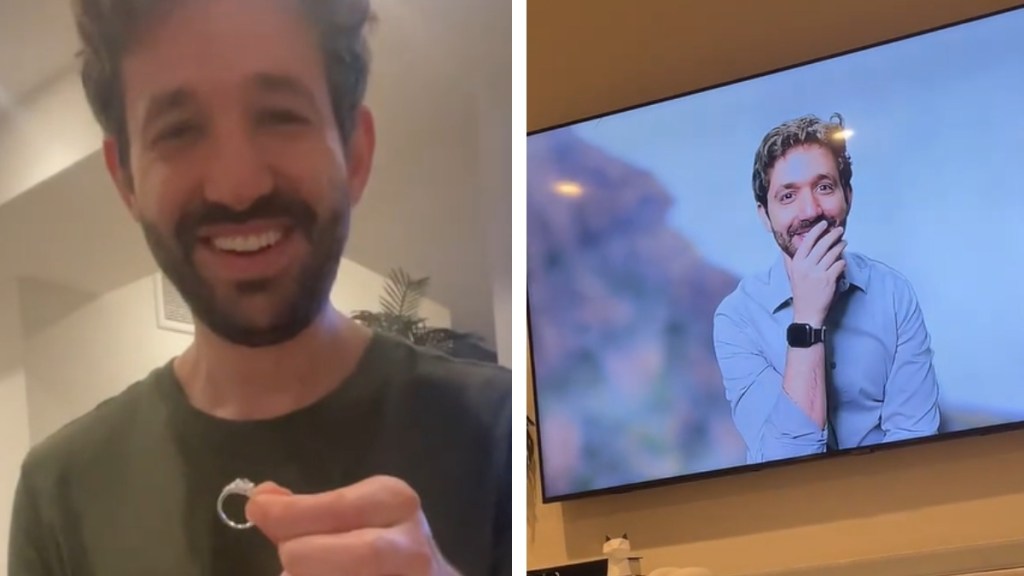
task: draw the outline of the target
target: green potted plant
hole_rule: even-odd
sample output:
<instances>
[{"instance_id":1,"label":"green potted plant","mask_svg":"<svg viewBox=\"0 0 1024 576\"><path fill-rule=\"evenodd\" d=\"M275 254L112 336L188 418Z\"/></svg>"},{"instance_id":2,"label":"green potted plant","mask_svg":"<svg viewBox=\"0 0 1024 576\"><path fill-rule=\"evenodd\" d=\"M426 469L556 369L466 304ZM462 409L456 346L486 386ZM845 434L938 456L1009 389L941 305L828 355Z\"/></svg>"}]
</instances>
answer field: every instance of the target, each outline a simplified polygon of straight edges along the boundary
<instances>
[{"instance_id":1,"label":"green potted plant","mask_svg":"<svg viewBox=\"0 0 1024 576\"><path fill-rule=\"evenodd\" d=\"M484 340L476 334L428 325L427 320L420 316L420 306L427 293L430 282L430 277L413 278L400 267L389 271L383 292L379 299L379 311L357 310L352 315L353 319L372 329L399 337L418 345L433 348L455 357L497 363L497 353L485 345Z\"/></svg>"}]
</instances>

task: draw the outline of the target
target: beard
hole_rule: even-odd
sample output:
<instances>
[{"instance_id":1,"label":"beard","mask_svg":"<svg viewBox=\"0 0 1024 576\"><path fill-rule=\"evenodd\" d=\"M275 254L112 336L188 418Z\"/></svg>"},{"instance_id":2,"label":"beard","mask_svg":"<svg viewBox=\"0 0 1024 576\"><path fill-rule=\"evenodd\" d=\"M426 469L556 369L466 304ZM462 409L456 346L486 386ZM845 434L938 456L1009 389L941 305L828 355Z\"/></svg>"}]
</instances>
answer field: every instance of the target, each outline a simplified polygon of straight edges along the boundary
<instances>
[{"instance_id":1,"label":"beard","mask_svg":"<svg viewBox=\"0 0 1024 576\"><path fill-rule=\"evenodd\" d=\"M825 216L821 216L810 220L801 220L791 225L785 230L781 231L773 227L773 234L779 247L785 254L791 258L794 258L797 248L794 243L795 238L800 235L807 232L823 221L827 223L827 228L818 236L820 238L837 226L842 226L845 230L846 226L846 218L840 219Z\"/></svg>"},{"instance_id":2,"label":"beard","mask_svg":"<svg viewBox=\"0 0 1024 576\"><path fill-rule=\"evenodd\" d=\"M327 305L349 232L350 212L347 190L341 189L337 196L343 200L333 209L320 218L311 206L294 195L275 190L261 197L243 211L236 211L220 204L204 202L191 207L179 218L172 236L162 233L154 223L142 220L142 228L147 242L158 265L188 305L196 319L220 337L234 344L252 348L271 346L291 340L311 325ZM288 221L293 227L292 234L302 234L310 247L308 255L295 273L282 277L235 282L220 290L201 274L194 261L201 228L209 225L242 223L257 219L280 219ZM241 301L255 297L270 298L269 312L258 320L246 313Z\"/></svg>"}]
</instances>

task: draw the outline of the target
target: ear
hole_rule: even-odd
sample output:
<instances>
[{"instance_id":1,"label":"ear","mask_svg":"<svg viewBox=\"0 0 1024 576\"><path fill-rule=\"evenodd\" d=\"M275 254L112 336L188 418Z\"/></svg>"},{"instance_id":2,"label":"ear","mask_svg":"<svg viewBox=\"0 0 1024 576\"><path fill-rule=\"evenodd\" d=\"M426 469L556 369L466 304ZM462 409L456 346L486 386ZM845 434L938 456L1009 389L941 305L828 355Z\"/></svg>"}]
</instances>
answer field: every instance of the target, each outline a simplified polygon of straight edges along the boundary
<instances>
[{"instance_id":1,"label":"ear","mask_svg":"<svg viewBox=\"0 0 1024 576\"><path fill-rule=\"evenodd\" d=\"M103 139L103 154L107 170L123 202L135 220L139 221L139 215L132 183L129 173L120 163L119 145L115 138L108 136Z\"/></svg>"},{"instance_id":2,"label":"ear","mask_svg":"<svg viewBox=\"0 0 1024 576\"><path fill-rule=\"evenodd\" d=\"M607 534L606 537L605 542L607 542L611 541L611 539Z\"/></svg>"},{"instance_id":3,"label":"ear","mask_svg":"<svg viewBox=\"0 0 1024 576\"><path fill-rule=\"evenodd\" d=\"M765 206L761 204L757 204L757 207L759 219L766 230L770 233L772 233L772 226L769 215Z\"/></svg>"},{"instance_id":4,"label":"ear","mask_svg":"<svg viewBox=\"0 0 1024 576\"><path fill-rule=\"evenodd\" d=\"M852 207L853 193L853 189L852 184L846 192L847 212L848 216Z\"/></svg>"},{"instance_id":5,"label":"ear","mask_svg":"<svg viewBox=\"0 0 1024 576\"><path fill-rule=\"evenodd\" d=\"M376 139L374 118L370 110L365 106L361 106L358 110L353 132L345 149L346 165L347 173L346 178L348 186L350 205L355 206L361 198L370 176L375 152L375 145Z\"/></svg>"}]
</instances>

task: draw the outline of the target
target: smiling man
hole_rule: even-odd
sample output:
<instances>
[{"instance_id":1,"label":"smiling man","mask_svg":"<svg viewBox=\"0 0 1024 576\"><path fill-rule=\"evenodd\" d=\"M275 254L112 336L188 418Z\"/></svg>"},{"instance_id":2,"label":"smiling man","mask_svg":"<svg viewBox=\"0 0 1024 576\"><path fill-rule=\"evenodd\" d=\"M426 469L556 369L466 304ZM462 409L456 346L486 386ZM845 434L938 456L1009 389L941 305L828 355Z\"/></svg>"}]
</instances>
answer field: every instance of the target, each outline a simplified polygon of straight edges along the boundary
<instances>
[{"instance_id":1,"label":"smiling man","mask_svg":"<svg viewBox=\"0 0 1024 576\"><path fill-rule=\"evenodd\" d=\"M328 298L348 236L350 216L370 177L375 145L374 118L363 103L369 67L365 31L371 12L366 0L77 0L75 13L82 42L82 80L88 100L105 134L103 149L109 173L130 215L139 223L155 260L185 298L197 320L194 342L180 355L33 448L24 463L14 506L8 573L20 576L239 575L258 576L511 574L511 373L495 366L458 361L367 330L333 308ZM236 530L218 518L218 496L239 477L260 481L244 508L238 498L227 501L227 515L254 523L252 530Z\"/></svg>"},{"instance_id":2,"label":"smiling man","mask_svg":"<svg viewBox=\"0 0 1024 576\"><path fill-rule=\"evenodd\" d=\"M748 448L748 462L755 463L937 434L939 426L938 391L929 336L914 291L905 277L880 262L847 250L843 236L853 199L852 166L841 116L827 123L811 115L785 122L768 132L754 156L753 187L758 215L781 251L771 269L742 280L736 290L722 301L714 318L714 345L734 421Z\"/></svg>"}]
</instances>

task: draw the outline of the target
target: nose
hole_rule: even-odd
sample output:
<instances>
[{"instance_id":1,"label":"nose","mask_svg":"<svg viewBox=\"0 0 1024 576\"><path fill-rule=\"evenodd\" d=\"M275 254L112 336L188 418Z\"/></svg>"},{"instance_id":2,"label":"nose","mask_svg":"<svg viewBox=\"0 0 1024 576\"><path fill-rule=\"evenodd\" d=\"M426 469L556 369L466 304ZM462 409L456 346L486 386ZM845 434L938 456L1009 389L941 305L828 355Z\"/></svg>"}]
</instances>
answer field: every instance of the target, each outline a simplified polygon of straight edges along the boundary
<instances>
[{"instance_id":1,"label":"nose","mask_svg":"<svg viewBox=\"0 0 1024 576\"><path fill-rule=\"evenodd\" d=\"M816 194L810 193L808 194L800 194L799 215L800 219L805 220L810 220L821 216L823 212L821 204Z\"/></svg>"},{"instance_id":2,"label":"nose","mask_svg":"<svg viewBox=\"0 0 1024 576\"><path fill-rule=\"evenodd\" d=\"M250 206L255 200L271 191L274 185L272 173L265 157L260 151L255 135L243 126L236 127L224 127L216 133L215 144L209 150L210 155L207 159L207 173L204 192L208 201L221 204L240 211Z\"/></svg>"}]
</instances>

